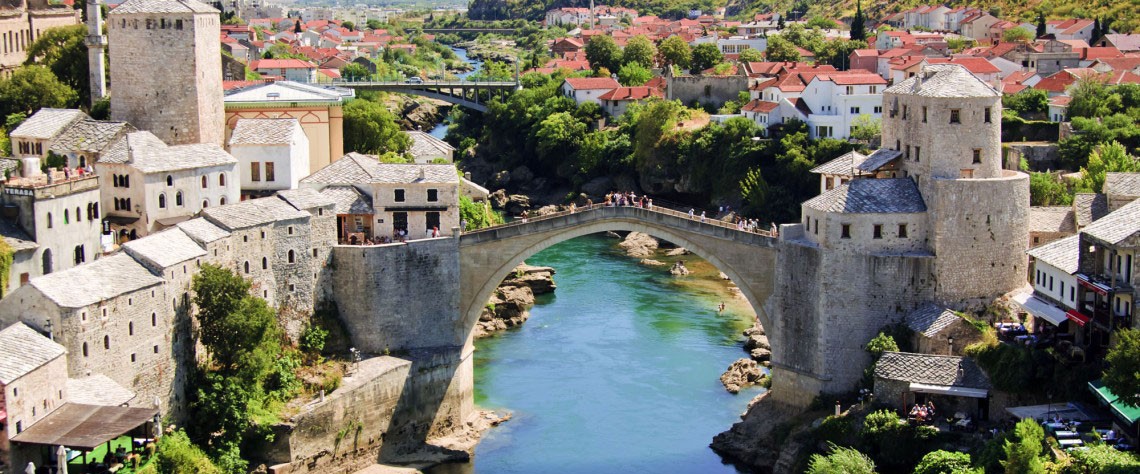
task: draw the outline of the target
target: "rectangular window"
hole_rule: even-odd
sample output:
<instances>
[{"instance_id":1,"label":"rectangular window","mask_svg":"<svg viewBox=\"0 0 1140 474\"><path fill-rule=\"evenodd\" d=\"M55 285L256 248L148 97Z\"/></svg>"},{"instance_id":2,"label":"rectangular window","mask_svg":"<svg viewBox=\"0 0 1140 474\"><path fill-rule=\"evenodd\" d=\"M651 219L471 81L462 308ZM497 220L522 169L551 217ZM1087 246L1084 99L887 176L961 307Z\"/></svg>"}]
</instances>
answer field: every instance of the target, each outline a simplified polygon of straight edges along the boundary
<instances>
[{"instance_id":1,"label":"rectangular window","mask_svg":"<svg viewBox=\"0 0 1140 474\"><path fill-rule=\"evenodd\" d=\"M920 162L921 148L922 147L916 146L915 149L915 153L914 157L916 162Z\"/></svg>"},{"instance_id":2,"label":"rectangular window","mask_svg":"<svg viewBox=\"0 0 1140 474\"><path fill-rule=\"evenodd\" d=\"M1053 291L1053 286L1054 280L1053 276L1049 276L1048 281L1048 285L1049 291Z\"/></svg>"},{"instance_id":3,"label":"rectangular window","mask_svg":"<svg viewBox=\"0 0 1140 474\"><path fill-rule=\"evenodd\" d=\"M271 182L275 181L275 177L274 162L265 162L265 182Z\"/></svg>"},{"instance_id":4,"label":"rectangular window","mask_svg":"<svg viewBox=\"0 0 1140 474\"><path fill-rule=\"evenodd\" d=\"M805 230L808 232L812 231L811 230L811 225L810 218L809 218L805 216L804 223L805 221Z\"/></svg>"},{"instance_id":5,"label":"rectangular window","mask_svg":"<svg viewBox=\"0 0 1140 474\"><path fill-rule=\"evenodd\" d=\"M902 112L902 119L904 120L908 119L908 107L907 105L903 105Z\"/></svg>"},{"instance_id":6,"label":"rectangular window","mask_svg":"<svg viewBox=\"0 0 1140 474\"><path fill-rule=\"evenodd\" d=\"M1069 292L1069 300L1071 301L1075 301L1075 287L1070 287Z\"/></svg>"},{"instance_id":7,"label":"rectangular window","mask_svg":"<svg viewBox=\"0 0 1140 474\"><path fill-rule=\"evenodd\" d=\"M851 107L850 109L850 113L854 115L856 115L860 114L861 109L859 108L861 107Z\"/></svg>"},{"instance_id":8,"label":"rectangular window","mask_svg":"<svg viewBox=\"0 0 1140 474\"><path fill-rule=\"evenodd\" d=\"M873 94L877 93L877 86L873 85L871 86L869 86L869 91L872 95Z\"/></svg>"},{"instance_id":9,"label":"rectangular window","mask_svg":"<svg viewBox=\"0 0 1140 474\"><path fill-rule=\"evenodd\" d=\"M819 232L819 226L818 219L814 219L813 224L814 229L816 229L813 231L817 236Z\"/></svg>"},{"instance_id":10,"label":"rectangular window","mask_svg":"<svg viewBox=\"0 0 1140 474\"><path fill-rule=\"evenodd\" d=\"M877 106L873 107L873 113L877 114L881 114L882 112L882 107L880 106Z\"/></svg>"},{"instance_id":11,"label":"rectangular window","mask_svg":"<svg viewBox=\"0 0 1140 474\"><path fill-rule=\"evenodd\" d=\"M991 109L990 107L986 107L985 109L984 107L984 123L991 123Z\"/></svg>"},{"instance_id":12,"label":"rectangular window","mask_svg":"<svg viewBox=\"0 0 1140 474\"><path fill-rule=\"evenodd\" d=\"M250 164L251 176L251 180L255 182L259 182L261 180L260 163L258 162L251 162Z\"/></svg>"},{"instance_id":13,"label":"rectangular window","mask_svg":"<svg viewBox=\"0 0 1140 474\"><path fill-rule=\"evenodd\" d=\"M882 237L882 225L880 224L875 224L873 227L873 238L876 239L881 239Z\"/></svg>"},{"instance_id":14,"label":"rectangular window","mask_svg":"<svg viewBox=\"0 0 1140 474\"><path fill-rule=\"evenodd\" d=\"M953 124L959 124L960 122L960 109L951 109L950 114L950 123Z\"/></svg>"},{"instance_id":15,"label":"rectangular window","mask_svg":"<svg viewBox=\"0 0 1140 474\"><path fill-rule=\"evenodd\" d=\"M899 224L898 231L898 237L901 238L907 238L908 236L907 228L907 224Z\"/></svg>"},{"instance_id":16,"label":"rectangular window","mask_svg":"<svg viewBox=\"0 0 1140 474\"><path fill-rule=\"evenodd\" d=\"M841 224L841 238L845 239L850 238L850 224Z\"/></svg>"},{"instance_id":17,"label":"rectangular window","mask_svg":"<svg viewBox=\"0 0 1140 474\"><path fill-rule=\"evenodd\" d=\"M908 160L910 159L911 155L911 148L912 148L909 144L906 148L905 153L905 159Z\"/></svg>"},{"instance_id":18,"label":"rectangular window","mask_svg":"<svg viewBox=\"0 0 1140 474\"><path fill-rule=\"evenodd\" d=\"M927 123L928 113L928 109L925 105L922 108L922 123Z\"/></svg>"},{"instance_id":19,"label":"rectangular window","mask_svg":"<svg viewBox=\"0 0 1140 474\"><path fill-rule=\"evenodd\" d=\"M393 230L402 230L406 231L408 224L408 216L406 212L393 212Z\"/></svg>"},{"instance_id":20,"label":"rectangular window","mask_svg":"<svg viewBox=\"0 0 1140 474\"><path fill-rule=\"evenodd\" d=\"M982 162L981 159L981 150L979 149L974 149L973 152L973 156L972 163L975 164L979 164Z\"/></svg>"},{"instance_id":21,"label":"rectangular window","mask_svg":"<svg viewBox=\"0 0 1140 474\"><path fill-rule=\"evenodd\" d=\"M432 202L437 202L438 200L438 190L436 189L428 189L427 192L427 201Z\"/></svg>"},{"instance_id":22,"label":"rectangular window","mask_svg":"<svg viewBox=\"0 0 1140 474\"><path fill-rule=\"evenodd\" d=\"M846 94L849 95L853 95L854 93L854 86L846 86Z\"/></svg>"},{"instance_id":23,"label":"rectangular window","mask_svg":"<svg viewBox=\"0 0 1140 474\"><path fill-rule=\"evenodd\" d=\"M405 190L403 189L396 189L394 192L394 201L397 202L404 202L405 200Z\"/></svg>"},{"instance_id":24,"label":"rectangular window","mask_svg":"<svg viewBox=\"0 0 1140 474\"><path fill-rule=\"evenodd\" d=\"M426 230L430 232L440 226L440 212L426 212Z\"/></svg>"}]
</instances>

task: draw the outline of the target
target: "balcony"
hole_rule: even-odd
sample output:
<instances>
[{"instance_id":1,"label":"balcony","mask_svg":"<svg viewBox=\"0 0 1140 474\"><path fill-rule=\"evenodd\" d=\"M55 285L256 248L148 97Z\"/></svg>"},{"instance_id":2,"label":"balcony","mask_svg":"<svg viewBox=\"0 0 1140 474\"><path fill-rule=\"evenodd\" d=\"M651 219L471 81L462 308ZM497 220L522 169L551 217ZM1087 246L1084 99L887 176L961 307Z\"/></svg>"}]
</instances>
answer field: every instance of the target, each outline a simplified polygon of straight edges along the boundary
<instances>
[{"instance_id":1,"label":"balcony","mask_svg":"<svg viewBox=\"0 0 1140 474\"><path fill-rule=\"evenodd\" d=\"M1128 281L1125 280L1122 275L1116 275L1115 279L1103 274L1092 274L1092 275L1077 273L1076 276L1080 285L1102 296L1106 296L1110 293L1125 293L1129 294L1133 293L1133 289Z\"/></svg>"},{"instance_id":2,"label":"balcony","mask_svg":"<svg viewBox=\"0 0 1140 474\"><path fill-rule=\"evenodd\" d=\"M49 199L81 192L98 189L99 185L97 176L93 174L78 176L73 175L66 179L62 173L55 172L50 181L47 175L41 175L25 178L12 178L3 184L4 193L9 195L30 196L36 199Z\"/></svg>"}]
</instances>

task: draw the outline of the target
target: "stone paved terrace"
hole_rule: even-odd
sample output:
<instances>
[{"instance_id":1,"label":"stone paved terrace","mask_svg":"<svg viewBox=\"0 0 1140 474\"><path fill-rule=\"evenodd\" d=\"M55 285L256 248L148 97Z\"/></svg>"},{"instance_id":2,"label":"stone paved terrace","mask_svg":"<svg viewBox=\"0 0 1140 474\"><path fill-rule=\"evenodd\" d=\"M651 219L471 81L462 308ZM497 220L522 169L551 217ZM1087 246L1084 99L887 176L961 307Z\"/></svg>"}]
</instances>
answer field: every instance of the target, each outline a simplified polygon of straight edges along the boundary
<instances>
[{"instance_id":1,"label":"stone paved terrace","mask_svg":"<svg viewBox=\"0 0 1140 474\"><path fill-rule=\"evenodd\" d=\"M37 199L50 198L98 188L99 184L97 176L93 173L82 176L73 175L65 179L62 172L52 170L53 178L50 182L45 174L27 178L13 178L3 183L4 193L33 196Z\"/></svg>"}]
</instances>

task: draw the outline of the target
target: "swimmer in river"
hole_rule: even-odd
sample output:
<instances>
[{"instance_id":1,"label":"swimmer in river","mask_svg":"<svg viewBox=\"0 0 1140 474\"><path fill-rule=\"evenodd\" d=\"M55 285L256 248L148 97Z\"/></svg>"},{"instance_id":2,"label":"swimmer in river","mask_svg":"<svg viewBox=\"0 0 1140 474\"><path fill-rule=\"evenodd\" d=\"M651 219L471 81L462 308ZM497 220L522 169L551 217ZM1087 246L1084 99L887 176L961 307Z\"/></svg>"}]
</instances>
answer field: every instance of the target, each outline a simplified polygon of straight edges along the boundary
<instances>
[{"instance_id":1,"label":"swimmer in river","mask_svg":"<svg viewBox=\"0 0 1140 474\"><path fill-rule=\"evenodd\" d=\"M718 306L718 312L722 312L725 310L726 306L724 302L721 302Z\"/></svg>"}]
</instances>

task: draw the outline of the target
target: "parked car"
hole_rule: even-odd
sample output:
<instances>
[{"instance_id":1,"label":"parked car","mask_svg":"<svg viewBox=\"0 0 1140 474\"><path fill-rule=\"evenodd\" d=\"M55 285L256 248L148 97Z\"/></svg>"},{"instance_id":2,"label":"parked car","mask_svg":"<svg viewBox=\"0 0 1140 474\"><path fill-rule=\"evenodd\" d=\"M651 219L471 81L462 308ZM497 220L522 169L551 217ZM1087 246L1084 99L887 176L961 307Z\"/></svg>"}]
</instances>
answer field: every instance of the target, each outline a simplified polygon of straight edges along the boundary
<instances>
[{"instance_id":1,"label":"parked car","mask_svg":"<svg viewBox=\"0 0 1140 474\"><path fill-rule=\"evenodd\" d=\"M405 82L409 84L423 84L423 80L419 77L409 77Z\"/></svg>"}]
</instances>

